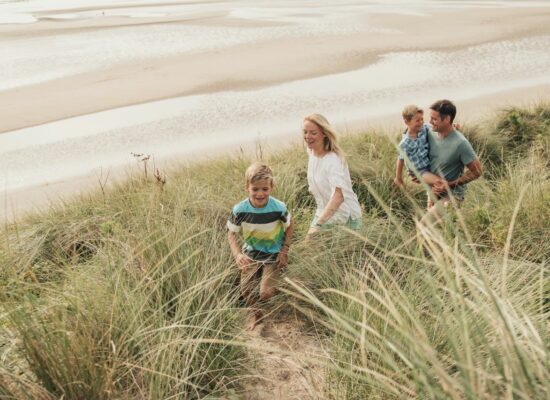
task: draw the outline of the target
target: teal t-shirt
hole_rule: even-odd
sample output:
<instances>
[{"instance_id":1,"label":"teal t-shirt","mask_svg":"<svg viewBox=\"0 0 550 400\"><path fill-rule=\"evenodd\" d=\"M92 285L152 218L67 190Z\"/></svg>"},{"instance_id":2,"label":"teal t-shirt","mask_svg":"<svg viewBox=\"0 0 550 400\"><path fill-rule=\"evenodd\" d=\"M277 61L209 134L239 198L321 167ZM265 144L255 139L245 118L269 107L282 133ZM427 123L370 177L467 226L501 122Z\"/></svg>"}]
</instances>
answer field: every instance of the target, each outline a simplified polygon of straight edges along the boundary
<instances>
[{"instance_id":1,"label":"teal t-shirt","mask_svg":"<svg viewBox=\"0 0 550 400\"><path fill-rule=\"evenodd\" d=\"M428 135L430 150L430 155L431 171L449 181L457 179L463 175L465 166L473 161L477 159L477 155L469 142L460 131L454 130L444 138L440 138L437 132L430 131ZM459 199L463 199L466 191L466 185L461 185L452 189L453 195Z\"/></svg>"},{"instance_id":2,"label":"teal t-shirt","mask_svg":"<svg viewBox=\"0 0 550 400\"><path fill-rule=\"evenodd\" d=\"M228 229L236 233L242 232L244 242L243 251L254 260L262 261L275 260L283 245L285 236L285 232L290 224L290 215L284 203L270 196L266 205L262 208L254 208L248 198L234 206L230 217L227 223Z\"/></svg>"}]
</instances>

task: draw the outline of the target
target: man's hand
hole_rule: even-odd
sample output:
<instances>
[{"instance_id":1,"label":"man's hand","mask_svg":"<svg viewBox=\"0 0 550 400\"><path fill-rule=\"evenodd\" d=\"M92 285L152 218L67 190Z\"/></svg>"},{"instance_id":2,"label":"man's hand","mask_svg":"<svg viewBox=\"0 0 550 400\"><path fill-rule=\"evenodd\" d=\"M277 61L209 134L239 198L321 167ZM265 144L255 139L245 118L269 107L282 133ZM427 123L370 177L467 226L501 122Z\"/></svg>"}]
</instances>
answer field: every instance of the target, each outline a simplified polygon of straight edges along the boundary
<instances>
[{"instance_id":1,"label":"man's hand","mask_svg":"<svg viewBox=\"0 0 550 400\"><path fill-rule=\"evenodd\" d=\"M432 191L435 195L439 197L442 194L446 193L447 189L449 186L447 181L443 179L441 179L441 181L436 182L432 187Z\"/></svg>"},{"instance_id":2,"label":"man's hand","mask_svg":"<svg viewBox=\"0 0 550 400\"><path fill-rule=\"evenodd\" d=\"M445 180L443 178L439 177L438 178L432 185L432 186L438 184L438 185L442 185L445 186ZM450 182L447 184L451 187L453 186L450 186Z\"/></svg>"},{"instance_id":3,"label":"man's hand","mask_svg":"<svg viewBox=\"0 0 550 400\"><path fill-rule=\"evenodd\" d=\"M242 269L247 266L253 261L243 253L239 253L236 257L236 262L239 268Z\"/></svg>"}]
</instances>

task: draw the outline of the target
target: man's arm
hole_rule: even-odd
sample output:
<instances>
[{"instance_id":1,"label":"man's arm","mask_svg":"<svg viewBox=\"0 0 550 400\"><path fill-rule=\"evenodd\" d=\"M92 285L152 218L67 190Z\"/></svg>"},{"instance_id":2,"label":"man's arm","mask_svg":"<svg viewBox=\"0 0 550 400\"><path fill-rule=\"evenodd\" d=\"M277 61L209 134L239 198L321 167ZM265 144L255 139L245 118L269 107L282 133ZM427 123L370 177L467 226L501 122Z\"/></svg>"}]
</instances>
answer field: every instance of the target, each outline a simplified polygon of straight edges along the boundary
<instances>
[{"instance_id":1,"label":"man's arm","mask_svg":"<svg viewBox=\"0 0 550 400\"><path fill-rule=\"evenodd\" d=\"M469 169L461 176L458 179L448 182L449 187L452 188L465 184L477 179L481 176L483 172L483 168L480 161L477 157L475 160L465 166Z\"/></svg>"},{"instance_id":2,"label":"man's arm","mask_svg":"<svg viewBox=\"0 0 550 400\"><path fill-rule=\"evenodd\" d=\"M482 175L483 169L480 161L477 157L475 160L466 165L468 170L461 176L457 179L452 181L446 181L442 179L442 183L437 183L433 185L432 190L434 194L439 195L443 193L449 188L454 188L461 185L466 184L478 178Z\"/></svg>"}]
</instances>

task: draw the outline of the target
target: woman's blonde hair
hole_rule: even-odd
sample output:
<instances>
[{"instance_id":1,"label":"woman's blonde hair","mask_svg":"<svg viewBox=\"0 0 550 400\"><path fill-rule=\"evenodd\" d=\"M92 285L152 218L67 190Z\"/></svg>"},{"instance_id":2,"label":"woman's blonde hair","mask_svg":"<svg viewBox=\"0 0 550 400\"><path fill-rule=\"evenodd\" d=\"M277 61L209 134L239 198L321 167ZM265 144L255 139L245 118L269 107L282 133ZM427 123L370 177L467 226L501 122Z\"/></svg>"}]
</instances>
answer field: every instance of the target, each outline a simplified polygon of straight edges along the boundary
<instances>
[{"instance_id":1,"label":"woman's blonde hair","mask_svg":"<svg viewBox=\"0 0 550 400\"><path fill-rule=\"evenodd\" d=\"M310 114L304 118L304 121L308 121L313 123L319 127L319 128L325 136L324 141L324 149L327 151L331 151L337 154L341 159L345 158L345 154L341 148L338 143L338 136L336 132L325 117L319 114Z\"/></svg>"}]
</instances>

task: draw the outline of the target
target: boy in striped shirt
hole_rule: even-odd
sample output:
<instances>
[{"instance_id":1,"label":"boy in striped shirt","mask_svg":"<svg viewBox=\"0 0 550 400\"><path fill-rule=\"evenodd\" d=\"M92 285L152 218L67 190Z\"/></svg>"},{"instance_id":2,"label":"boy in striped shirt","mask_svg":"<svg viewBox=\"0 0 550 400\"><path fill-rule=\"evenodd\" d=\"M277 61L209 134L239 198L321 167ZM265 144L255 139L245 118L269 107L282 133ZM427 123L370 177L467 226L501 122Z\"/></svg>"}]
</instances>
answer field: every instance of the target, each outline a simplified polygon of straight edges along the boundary
<instances>
[{"instance_id":1,"label":"boy in striped shirt","mask_svg":"<svg viewBox=\"0 0 550 400\"><path fill-rule=\"evenodd\" d=\"M240 290L248 306L252 308L258 300L258 296L255 292L259 280L259 300L267 300L275 294L281 270L289 264L287 254L292 240L293 230L290 215L285 204L270 196L273 189L273 174L271 169L268 165L261 163L254 163L247 170L245 174L246 181L245 189L248 193L248 198L234 206L230 217L227 223L229 244L234 258L241 272ZM252 319L249 324L249 328L253 329L262 319L262 314L259 309L253 308ZM238 243L238 233L242 233L243 243L241 248Z\"/></svg>"}]
</instances>

